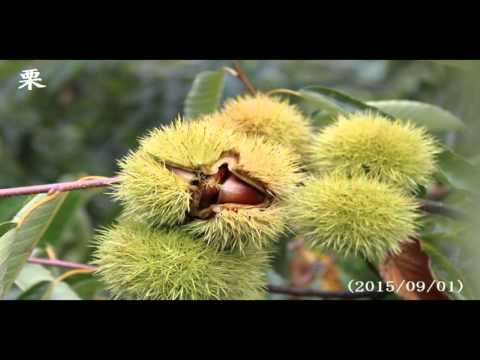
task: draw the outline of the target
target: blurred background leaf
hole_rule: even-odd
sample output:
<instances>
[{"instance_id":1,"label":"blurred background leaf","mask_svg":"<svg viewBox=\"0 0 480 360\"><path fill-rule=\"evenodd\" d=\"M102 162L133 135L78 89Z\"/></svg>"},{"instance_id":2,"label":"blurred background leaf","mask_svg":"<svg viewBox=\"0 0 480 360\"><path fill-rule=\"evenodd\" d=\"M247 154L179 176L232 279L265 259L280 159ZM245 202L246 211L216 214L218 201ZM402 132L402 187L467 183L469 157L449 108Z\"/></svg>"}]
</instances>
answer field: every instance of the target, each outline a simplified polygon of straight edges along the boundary
<instances>
[{"instance_id":1,"label":"blurred background leaf","mask_svg":"<svg viewBox=\"0 0 480 360\"><path fill-rule=\"evenodd\" d=\"M480 191L480 170L467 161L467 160L456 154L449 149L445 149L438 157L440 172L443 177L446 181L448 183L455 188L469 191L478 194Z\"/></svg>"},{"instance_id":2,"label":"blurred background leaf","mask_svg":"<svg viewBox=\"0 0 480 360\"><path fill-rule=\"evenodd\" d=\"M186 97L184 109L184 114L186 118L193 118L200 115L210 113L216 110L219 106L224 86L225 70L219 70L217 71L208 71L202 72L196 76L193 82L192 87Z\"/></svg>"},{"instance_id":3,"label":"blurred background leaf","mask_svg":"<svg viewBox=\"0 0 480 360\"><path fill-rule=\"evenodd\" d=\"M381 111L375 107L370 105L363 101L352 97L344 93L328 88L317 86L310 86L300 90L299 93L303 99L310 102L320 110L324 110L333 114L341 114L360 111L368 111L378 113L380 113L385 116L390 117L390 115Z\"/></svg>"},{"instance_id":4,"label":"blurred background leaf","mask_svg":"<svg viewBox=\"0 0 480 360\"><path fill-rule=\"evenodd\" d=\"M431 131L437 131L460 130L464 129L464 124L460 119L449 112L437 106L416 101L402 100L384 100L380 101L370 101L368 104L400 119L405 120L410 120L415 123L426 128Z\"/></svg>"}]
</instances>

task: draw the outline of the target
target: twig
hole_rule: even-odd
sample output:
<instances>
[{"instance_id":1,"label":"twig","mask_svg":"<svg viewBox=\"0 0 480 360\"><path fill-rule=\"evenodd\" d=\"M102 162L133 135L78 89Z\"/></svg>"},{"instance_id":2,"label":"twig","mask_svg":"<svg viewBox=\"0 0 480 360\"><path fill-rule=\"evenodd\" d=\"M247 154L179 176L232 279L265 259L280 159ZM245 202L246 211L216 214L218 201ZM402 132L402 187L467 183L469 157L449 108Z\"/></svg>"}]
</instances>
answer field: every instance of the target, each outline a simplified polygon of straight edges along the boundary
<instances>
[{"instance_id":1,"label":"twig","mask_svg":"<svg viewBox=\"0 0 480 360\"><path fill-rule=\"evenodd\" d=\"M256 90L255 88L249 80L248 78L241 68L238 60L234 60L233 63L237 78L241 81L250 93L251 95L255 95L256 94Z\"/></svg>"},{"instance_id":2,"label":"twig","mask_svg":"<svg viewBox=\"0 0 480 360\"><path fill-rule=\"evenodd\" d=\"M60 192L99 187L105 187L119 182L119 177L92 177L69 182L55 183L12 188L0 189L0 198L35 194ZM449 206L440 202L426 199L421 201L420 208L422 211L432 214L436 214L457 219L465 218L466 214L463 210Z\"/></svg>"},{"instance_id":3,"label":"twig","mask_svg":"<svg viewBox=\"0 0 480 360\"><path fill-rule=\"evenodd\" d=\"M64 273L55 279L54 278L54 283L58 285L60 283L66 279L72 276L80 274L88 274L93 272L96 270L84 269L72 269L74 270L70 270Z\"/></svg>"},{"instance_id":4,"label":"twig","mask_svg":"<svg viewBox=\"0 0 480 360\"><path fill-rule=\"evenodd\" d=\"M94 176L74 181L67 182L38 185L0 189L0 198L4 198L8 197L46 193L62 192L83 189L101 187L105 187L119 182L119 177L96 177ZM436 201L424 199L420 204L420 209L428 213L441 215L452 218L457 219L465 218L467 214L463 210L449 206L443 203Z\"/></svg>"},{"instance_id":5,"label":"twig","mask_svg":"<svg viewBox=\"0 0 480 360\"><path fill-rule=\"evenodd\" d=\"M452 207L440 202L431 200L422 200L420 205L420 209L425 212L432 214L437 214L456 219L462 219L466 218L466 213L461 209L456 208Z\"/></svg>"},{"instance_id":6,"label":"twig","mask_svg":"<svg viewBox=\"0 0 480 360\"><path fill-rule=\"evenodd\" d=\"M429 190L426 197L427 199L436 201L441 200L449 193L451 189L448 186L440 184L434 184Z\"/></svg>"},{"instance_id":7,"label":"twig","mask_svg":"<svg viewBox=\"0 0 480 360\"><path fill-rule=\"evenodd\" d=\"M0 198L33 194L59 192L91 188L108 186L119 181L119 177L95 177L91 179L87 178L69 182L56 183L12 188L0 189Z\"/></svg>"},{"instance_id":8,"label":"twig","mask_svg":"<svg viewBox=\"0 0 480 360\"><path fill-rule=\"evenodd\" d=\"M267 289L270 293L291 295L295 296L304 297L311 297L327 299L348 299L371 298L376 298L383 297L386 295L382 292L357 292L359 293L351 292L332 292L306 288L296 288L284 286L272 285L268 285Z\"/></svg>"},{"instance_id":9,"label":"twig","mask_svg":"<svg viewBox=\"0 0 480 360\"><path fill-rule=\"evenodd\" d=\"M30 256L27 261L30 263L37 264L52 266L67 268L72 269L79 269L92 271L92 272L96 270L96 267L90 265L74 262L55 259L38 258L36 257Z\"/></svg>"}]
</instances>

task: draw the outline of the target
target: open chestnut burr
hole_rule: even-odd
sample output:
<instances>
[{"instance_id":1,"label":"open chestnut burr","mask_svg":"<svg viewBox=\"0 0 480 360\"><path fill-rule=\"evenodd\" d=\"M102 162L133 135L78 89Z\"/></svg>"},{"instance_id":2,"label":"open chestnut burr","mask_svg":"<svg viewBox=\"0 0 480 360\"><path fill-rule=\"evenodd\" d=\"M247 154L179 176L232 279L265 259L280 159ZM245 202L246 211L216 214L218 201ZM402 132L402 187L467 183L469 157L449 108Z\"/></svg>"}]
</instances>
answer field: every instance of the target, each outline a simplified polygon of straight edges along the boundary
<instances>
[{"instance_id":1,"label":"open chestnut burr","mask_svg":"<svg viewBox=\"0 0 480 360\"><path fill-rule=\"evenodd\" d=\"M220 158L212 167L196 170L188 169L174 165L165 165L169 170L189 183L192 196L189 215L194 218L207 219L212 217L223 209L234 211L240 208L266 207L270 204L272 197L263 185L244 174L234 170L237 163L237 156L228 156Z\"/></svg>"}]
</instances>

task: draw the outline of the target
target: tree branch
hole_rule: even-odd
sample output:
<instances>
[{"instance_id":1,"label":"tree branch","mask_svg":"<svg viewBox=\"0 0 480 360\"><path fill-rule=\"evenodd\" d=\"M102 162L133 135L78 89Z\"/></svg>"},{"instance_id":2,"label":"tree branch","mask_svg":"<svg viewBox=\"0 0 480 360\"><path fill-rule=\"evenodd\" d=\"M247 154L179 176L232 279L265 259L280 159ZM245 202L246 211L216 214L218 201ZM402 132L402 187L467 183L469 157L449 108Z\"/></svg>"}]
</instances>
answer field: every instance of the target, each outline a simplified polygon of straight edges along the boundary
<instances>
[{"instance_id":1,"label":"tree branch","mask_svg":"<svg viewBox=\"0 0 480 360\"><path fill-rule=\"evenodd\" d=\"M463 210L449 206L443 203L437 201L429 200L422 200L420 204L420 209L425 212L432 214L436 214L441 215L455 219L462 219L466 218L467 214Z\"/></svg>"},{"instance_id":2,"label":"tree branch","mask_svg":"<svg viewBox=\"0 0 480 360\"><path fill-rule=\"evenodd\" d=\"M115 183L118 183L120 179L118 176L110 177L91 176L79 180L57 183L17 187L5 189L0 189L0 198L15 196L30 195L34 194L49 193L85 189L108 186ZM462 210L437 201L423 199L420 203L420 209L428 213L441 215L455 219L461 219L465 218L467 214Z\"/></svg>"},{"instance_id":3,"label":"tree branch","mask_svg":"<svg viewBox=\"0 0 480 360\"><path fill-rule=\"evenodd\" d=\"M448 186L440 184L434 184L429 190L427 194L426 198L430 200L436 200L434 201L442 200L451 190Z\"/></svg>"},{"instance_id":4,"label":"tree branch","mask_svg":"<svg viewBox=\"0 0 480 360\"><path fill-rule=\"evenodd\" d=\"M72 269L78 269L94 271L96 270L96 267L90 265L74 262L55 259L38 258L36 257L30 256L27 261L27 262L35 264L39 264L44 265L60 267Z\"/></svg>"},{"instance_id":5,"label":"tree branch","mask_svg":"<svg viewBox=\"0 0 480 360\"><path fill-rule=\"evenodd\" d=\"M55 183L12 188L0 189L0 198L16 196L29 195L43 193L50 193L58 191L60 192L99 187L105 187L119 182L119 177L101 177L93 176L70 182ZM452 218L457 219L465 218L467 214L463 210L449 206L443 203L436 201L424 199L420 203L420 209L428 213L441 215Z\"/></svg>"},{"instance_id":6,"label":"tree branch","mask_svg":"<svg viewBox=\"0 0 480 360\"><path fill-rule=\"evenodd\" d=\"M251 95L255 95L257 91L241 68L240 64L238 60L234 60L233 63L234 65L234 69L236 73L237 78L242 82Z\"/></svg>"},{"instance_id":7,"label":"tree branch","mask_svg":"<svg viewBox=\"0 0 480 360\"><path fill-rule=\"evenodd\" d=\"M69 182L56 183L12 188L0 189L0 198L33 194L59 192L91 188L108 186L119 181L119 177L90 177L92 178L87 178Z\"/></svg>"},{"instance_id":8,"label":"tree branch","mask_svg":"<svg viewBox=\"0 0 480 360\"><path fill-rule=\"evenodd\" d=\"M45 193L50 193L58 191L62 192L83 189L101 187L105 187L119 182L119 177L91 177L69 182L55 183L48 184L0 189L0 198ZM424 199L420 203L420 209L428 213L441 215L452 218L459 219L465 218L467 214L463 210L449 206L443 203L436 201Z\"/></svg>"}]
</instances>

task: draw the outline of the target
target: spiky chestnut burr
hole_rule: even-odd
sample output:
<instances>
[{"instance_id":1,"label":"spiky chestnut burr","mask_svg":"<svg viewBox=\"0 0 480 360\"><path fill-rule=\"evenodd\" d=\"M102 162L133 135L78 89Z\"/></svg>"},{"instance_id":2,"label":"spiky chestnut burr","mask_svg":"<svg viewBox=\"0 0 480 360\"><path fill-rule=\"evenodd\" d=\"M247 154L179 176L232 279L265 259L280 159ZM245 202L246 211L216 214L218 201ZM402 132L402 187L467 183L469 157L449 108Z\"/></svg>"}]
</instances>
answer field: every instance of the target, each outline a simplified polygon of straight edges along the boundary
<instances>
[{"instance_id":1,"label":"spiky chestnut burr","mask_svg":"<svg viewBox=\"0 0 480 360\"><path fill-rule=\"evenodd\" d=\"M311 143L313 135L312 129L308 120L297 107L291 104L286 100L282 100L276 97L266 95L258 92L256 95L247 95L233 99L228 100L224 105L221 115L214 118L220 125L248 135L261 135L285 145L290 146L304 158L308 153L308 144Z\"/></svg>"},{"instance_id":2,"label":"spiky chestnut burr","mask_svg":"<svg viewBox=\"0 0 480 360\"><path fill-rule=\"evenodd\" d=\"M123 203L127 216L152 226L181 226L187 231L219 249L242 249L251 245L259 249L266 247L285 230L284 214L281 204L293 191L302 178L299 168L299 157L287 148L258 136L248 136L214 125L210 115L196 121L184 122L179 119L169 126L154 130L141 140L139 149L131 153L120 162L120 182L114 186L114 196Z\"/></svg>"},{"instance_id":3,"label":"spiky chestnut burr","mask_svg":"<svg viewBox=\"0 0 480 360\"><path fill-rule=\"evenodd\" d=\"M424 128L418 127L409 122L393 121L378 115L367 113L355 113L350 115L340 116L337 121L317 134L311 150L312 167L320 174L326 173L353 176L365 175L370 178L393 184L409 191L415 191L419 185L426 186L430 184L435 167L435 156L440 150L435 141Z\"/></svg>"},{"instance_id":4,"label":"spiky chestnut burr","mask_svg":"<svg viewBox=\"0 0 480 360\"><path fill-rule=\"evenodd\" d=\"M299 189L292 199L289 208L289 219L310 246L322 249L330 249L346 255L359 255L371 260L381 259L387 252L397 253L400 249L400 244L415 235L419 215L417 211L418 205L414 198L401 191L395 187L363 176L352 178L328 175L320 178L312 178L305 182L305 186Z\"/></svg>"},{"instance_id":5,"label":"spiky chestnut burr","mask_svg":"<svg viewBox=\"0 0 480 360\"><path fill-rule=\"evenodd\" d=\"M202 300L247 299L258 298L264 295L265 275L269 257L265 251L250 250L241 255L234 251L219 251L198 240L178 230L155 229L147 228L145 224L130 222L123 219L121 223L100 232L95 239L97 248L94 254L99 276L105 283L115 298L177 300Z\"/></svg>"}]
</instances>

